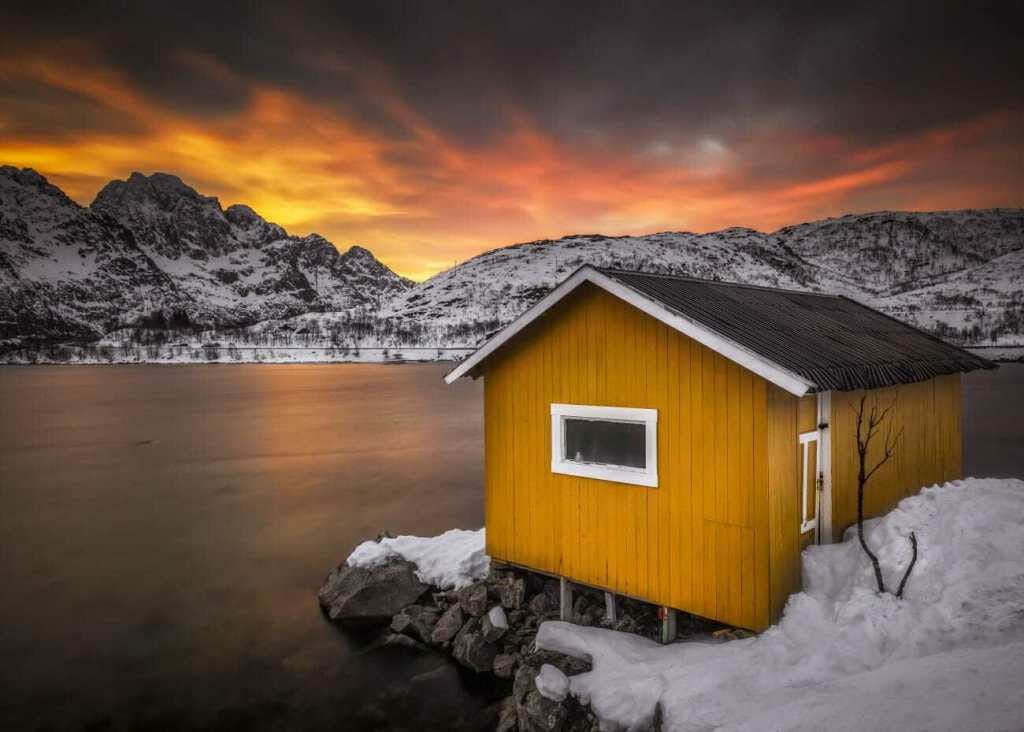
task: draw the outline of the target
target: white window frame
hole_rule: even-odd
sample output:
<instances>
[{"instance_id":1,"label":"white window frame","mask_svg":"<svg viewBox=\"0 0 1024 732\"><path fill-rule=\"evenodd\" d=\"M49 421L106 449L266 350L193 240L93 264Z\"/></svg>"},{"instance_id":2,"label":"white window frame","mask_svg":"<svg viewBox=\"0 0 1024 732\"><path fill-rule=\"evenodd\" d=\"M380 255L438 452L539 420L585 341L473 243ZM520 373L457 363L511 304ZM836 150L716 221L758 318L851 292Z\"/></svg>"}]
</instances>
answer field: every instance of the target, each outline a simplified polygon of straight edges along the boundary
<instances>
[{"instance_id":1,"label":"white window frame","mask_svg":"<svg viewBox=\"0 0 1024 732\"><path fill-rule=\"evenodd\" d=\"M821 444L819 438L819 432L816 430L800 434L799 439L802 455L801 490L802 501L801 522L801 534L816 530L818 526L818 513L820 509L820 495L818 495L818 477L820 472L821 458ZM811 488L815 493L815 513L813 517L808 518L808 480L811 484ZM815 442L815 462L812 473L809 472L809 446L810 442Z\"/></svg>"},{"instance_id":2,"label":"white window frame","mask_svg":"<svg viewBox=\"0 0 1024 732\"><path fill-rule=\"evenodd\" d=\"M651 487L658 487L657 452L657 431L658 413L657 409L633 408L551 403L551 470L555 473ZM645 425L646 468L591 463L581 463L565 458L565 422L566 418L602 421L638 423Z\"/></svg>"}]
</instances>

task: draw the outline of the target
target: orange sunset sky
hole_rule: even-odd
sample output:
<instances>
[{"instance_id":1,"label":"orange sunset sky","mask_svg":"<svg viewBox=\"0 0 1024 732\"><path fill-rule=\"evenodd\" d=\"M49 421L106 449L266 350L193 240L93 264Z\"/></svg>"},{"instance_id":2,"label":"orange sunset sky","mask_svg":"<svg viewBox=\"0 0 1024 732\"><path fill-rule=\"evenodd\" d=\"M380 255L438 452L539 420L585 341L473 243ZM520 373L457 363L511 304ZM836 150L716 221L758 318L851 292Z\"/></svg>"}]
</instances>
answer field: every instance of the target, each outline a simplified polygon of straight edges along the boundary
<instances>
[{"instance_id":1,"label":"orange sunset sky","mask_svg":"<svg viewBox=\"0 0 1024 732\"><path fill-rule=\"evenodd\" d=\"M755 8L737 14L668 6L663 17L619 9L573 15L569 8L436 5L378 7L357 16L330 8L283 8L201 19L176 9L70 12L55 20L41 9L19 13L0 35L0 163L35 168L84 206L108 180L134 172L171 172L223 204L245 203L297 235L317 231L341 248L360 243L398 272L419 280L494 246L573 233L631 234L668 230L706 231L737 225L769 230L801 221L865 210L1020 206L1024 201L1024 100L1020 49L1004 11L967 6L923 14L915 12L780 15Z\"/></svg>"}]
</instances>

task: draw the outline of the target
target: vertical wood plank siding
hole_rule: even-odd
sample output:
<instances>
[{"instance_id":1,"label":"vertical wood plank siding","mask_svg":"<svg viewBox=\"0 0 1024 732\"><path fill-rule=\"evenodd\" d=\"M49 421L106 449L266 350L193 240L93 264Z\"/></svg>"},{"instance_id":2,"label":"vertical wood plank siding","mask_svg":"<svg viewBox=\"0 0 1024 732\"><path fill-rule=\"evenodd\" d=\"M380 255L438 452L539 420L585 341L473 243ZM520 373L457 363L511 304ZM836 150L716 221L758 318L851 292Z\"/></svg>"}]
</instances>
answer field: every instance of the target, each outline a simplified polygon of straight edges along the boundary
<instances>
[{"instance_id":1,"label":"vertical wood plank siding","mask_svg":"<svg viewBox=\"0 0 1024 732\"><path fill-rule=\"evenodd\" d=\"M596 287L582 287L492 357L485 366L485 422L487 551L494 557L744 627L763 629L770 622L769 493L769 456L773 450L768 424L773 415L767 382ZM658 409L659 487L652 488L551 473L550 466L550 404L555 402ZM790 433L774 437L792 454L795 441L795 403ZM789 510L789 525L799 524L796 510ZM796 493L796 478L792 476L789 491ZM783 533L781 508L775 517Z\"/></svg>"},{"instance_id":2,"label":"vertical wood plank siding","mask_svg":"<svg viewBox=\"0 0 1024 732\"><path fill-rule=\"evenodd\" d=\"M816 429L816 395L799 399L603 291L587 284L566 298L491 357L484 366L487 550L496 558L758 631L779 617L789 595L800 590L801 513L799 433ZM952 375L870 392L886 405L895 398L894 427L905 431L895 459L872 478L866 501L867 515L876 517L922 486L961 477L960 376ZM550 404L567 403L658 409L659 487L652 488L551 473ZM856 459L853 408L863 392L833 392L831 421L834 537L838 540L856 517Z\"/></svg>"},{"instance_id":3,"label":"vertical wood plank siding","mask_svg":"<svg viewBox=\"0 0 1024 732\"><path fill-rule=\"evenodd\" d=\"M799 399L769 383L767 387L767 422L766 429L768 444L767 459L769 523L770 527L770 613L773 621L779 618L790 594L800 590L801 577L800 554L800 521L801 501L799 489L798 435Z\"/></svg>"},{"instance_id":4,"label":"vertical wood plank siding","mask_svg":"<svg viewBox=\"0 0 1024 732\"><path fill-rule=\"evenodd\" d=\"M866 392L869 406L877 398L881 408L893 403L892 430L905 430L893 458L870 479L865 492L865 512L870 518L888 512L904 497L914 494L922 487L962 477L961 382L960 374L952 374L920 382ZM855 409L865 391L833 392L831 422L833 458L833 536L838 542L846 529L856 521L857 467ZM880 458L884 439L884 430L873 442L868 456L869 467Z\"/></svg>"}]
</instances>

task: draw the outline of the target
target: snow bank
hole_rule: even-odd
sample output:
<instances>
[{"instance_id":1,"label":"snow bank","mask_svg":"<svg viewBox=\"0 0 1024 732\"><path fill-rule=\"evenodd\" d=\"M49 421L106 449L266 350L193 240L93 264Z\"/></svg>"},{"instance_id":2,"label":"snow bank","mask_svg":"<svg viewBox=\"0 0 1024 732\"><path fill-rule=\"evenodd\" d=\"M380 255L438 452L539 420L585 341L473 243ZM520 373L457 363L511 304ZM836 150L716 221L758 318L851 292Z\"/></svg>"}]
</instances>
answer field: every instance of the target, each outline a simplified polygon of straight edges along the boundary
<instances>
[{"instance_id":1,"label":"snow bank","mask_svg":"<svg viewBox=\"0 0 1024 732\"><path fill-rule=\"evenodd\" d=\"M367 541L356 547L347 560L348 565L368 567L377 566L395 558L401 558L417 564L417 577L423 582L442 588L460 588L486 576L489 570L490 559L485 552L485 530L464 530L454 529L434 537L401 536L383 539L379 542Z\"/></svg>"},{"instance_id":2,"label":"snow bank","mask_svg":"<svg viewBox=\"0 0 1024 732\"><path fill-rule=\"evenodd\" d=\"M819 729L1024 730L1024 482L1017 480L969 479L927 488L869 527L868 542L878 552L888 587L895 587L910 557L909 532L916 531L921 553L902 600L875 592L871 566L854 538L838 545L809 548L804 555L804 591L790 598L781 622L758 637L724 643L687 642L664 647L636 636L557 622L543 623L537 638L537 646L593 660L593 671L570 678L570 692L589 702L606 727L634 728L649 723L660 702L668 729L805 730Z\"/></svg>"}]
</instances>

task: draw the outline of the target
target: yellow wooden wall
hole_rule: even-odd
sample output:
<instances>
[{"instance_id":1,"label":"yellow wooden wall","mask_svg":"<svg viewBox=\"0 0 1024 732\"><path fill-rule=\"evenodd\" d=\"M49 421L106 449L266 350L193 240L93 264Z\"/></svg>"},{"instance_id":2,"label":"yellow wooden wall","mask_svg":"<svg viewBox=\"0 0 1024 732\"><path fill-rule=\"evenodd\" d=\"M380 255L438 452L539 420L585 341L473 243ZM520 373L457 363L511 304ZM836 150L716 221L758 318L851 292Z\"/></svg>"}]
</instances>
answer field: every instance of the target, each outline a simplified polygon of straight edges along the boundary
<instances>
[{"instance_id":1,"label":"yellow wooden wall","mask_svg":"<svg viewBox=\"0 0 1024 732\"><path fill-rule=\"evenodd\" d=\"M893 458L870 479L865 490L865 516L874 517L888 512L903 498L918 492L921 487L962 477L961 382L959 373L921 382L867 392L869 409L873 398L883 407L894 402L892 428L905 430ZM856 522L857 463L855 410L864 391L833 392L831 421L833 458L832 463L833 539L840 542L845 529ZM873 441L868 458L868 468L876 462L883 449L884 429Z\"/></svg>"},{"instance_id":2,"label":"yellow wooden wall","mask_svg":"<svg viewBox=\"0 0 1024 732\"><path fill-rule=\"evenodd\" d=\"M769 393L779 392L761 378L597 288L585 284L484 362L487 550L494 557L743 627L762 629L770 622L769 479ZM653 488L557 474L550 471L550 403L567 403L658 409L659 487ZM786 529L779 511L779 536L798 529L799 519L794 511ZM774 438L788 443L788 456L795 441L795 408L792 434ZM796 494L795 475L786 488Z\"/></svg>"},{"instance_id":3,"label":"yellow wooden wall","mask_svg":"<svg viewBox=\"0 0 1024 732\"><path fill-rule=\"evenodd\" d=\"M799 481L800 469L798 443L798 425L806 410L800 406L800 400L770 383L767 387L767 432L768 442L767 459L770 535L770 565L771 569L769 607L772 622L778 619L789 595L800 590L801 576L800 554L801 550L800 523L801 500Z\"/></svg>"}]
</instances>

